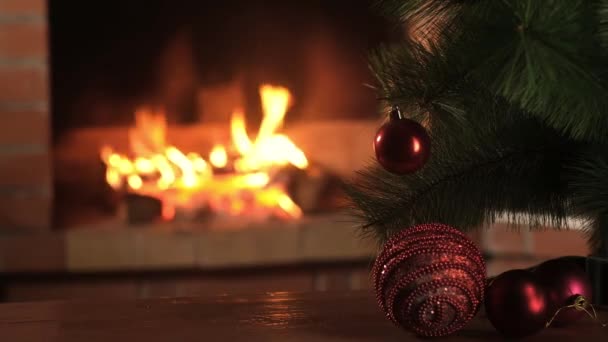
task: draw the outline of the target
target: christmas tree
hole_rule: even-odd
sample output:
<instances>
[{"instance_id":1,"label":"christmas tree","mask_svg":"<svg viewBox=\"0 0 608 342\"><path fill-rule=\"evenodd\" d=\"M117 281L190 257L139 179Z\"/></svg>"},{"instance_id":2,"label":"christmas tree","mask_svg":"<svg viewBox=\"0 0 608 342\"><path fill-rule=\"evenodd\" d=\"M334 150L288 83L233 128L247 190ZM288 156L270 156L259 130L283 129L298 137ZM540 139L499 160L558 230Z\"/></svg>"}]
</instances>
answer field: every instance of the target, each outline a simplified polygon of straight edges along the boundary
<instances>
[{"instance_id":1,"label":"christmas tree","mask_svg":"<svg viewBox=\"0 0 608 342\"><path fill-rule=\"evenodd\" d=\"M349 193L362 222L362 230L384 241L395 232L421 223L440 222L465 230L475 229L491 223L500 216L506 216L510 222L534 228L549 225L558 228L568 228L568 218L584 219L590 249L594 255L608 256L608 0L385 0L377 2L380 9L409 27L410 34L399 44L383 46L372 53L370 65L377 79L377 89L387 108L399 106L404 116L420 123L427 130L431 143L431 157L421 169L407 174L395 174L376 164L360 172L350 186Z\"/></svg>"}]
</instances>

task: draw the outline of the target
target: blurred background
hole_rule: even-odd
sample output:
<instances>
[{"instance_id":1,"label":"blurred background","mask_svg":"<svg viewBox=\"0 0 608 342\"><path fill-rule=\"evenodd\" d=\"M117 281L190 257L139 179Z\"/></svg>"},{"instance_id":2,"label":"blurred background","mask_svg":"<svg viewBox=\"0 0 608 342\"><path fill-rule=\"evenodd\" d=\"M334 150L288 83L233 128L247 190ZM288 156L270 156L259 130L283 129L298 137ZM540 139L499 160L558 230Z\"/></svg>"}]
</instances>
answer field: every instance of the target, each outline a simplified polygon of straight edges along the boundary
<instances>
[{"instance_id":1,"label":"blurred background","mask_svg":"<svg viewBox=\"0 0 608 342\"><path fill-rule=\"evenodd\" d=\"M7 0L0 2L0 188L0 288L2 301L18 301L99 297L133 298L283 291L343 291L369 288L368 271L376 251L375 242L361 238L354 229L356 222L344 212L343 182L371 161L371 140L382 119L366 57L370 49L402 39L408 29L391 23L375 13L369 0L292 2L288 1L234 0L211 3L191 0L119 1ZM509 268L524 267L554 256L588 253L580 231L555 232L549 227L539 232L523 232L499 223L470 235L487 254L489 273L495 274Z\"/></svg>"}]
</instances>

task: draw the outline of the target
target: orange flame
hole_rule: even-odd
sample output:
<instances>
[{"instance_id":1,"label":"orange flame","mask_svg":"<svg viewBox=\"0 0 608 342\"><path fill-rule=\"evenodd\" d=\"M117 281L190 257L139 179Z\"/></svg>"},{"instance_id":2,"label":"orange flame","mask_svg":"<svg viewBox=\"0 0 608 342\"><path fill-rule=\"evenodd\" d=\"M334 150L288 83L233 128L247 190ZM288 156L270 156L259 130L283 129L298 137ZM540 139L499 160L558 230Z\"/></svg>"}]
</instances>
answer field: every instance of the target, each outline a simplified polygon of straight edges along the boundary
<instances>
[{"instance_id":1,"label":"orange flame","mask_svg":"<svg viewBox=\"0 0 608 342\"><path fill-rule=\"evenodd\" d=\"M234 111L231 122L233 143L242 157L235 162L235 167L238 171L243 172L290 164L296 167L303 169L308 166L308 162L304 154L287 136L275 133L282 125L284 117L291 102L291 95L286 88L265 85L260 88L260 92L264 116L256 139L252 142L247 134L244 116L240 110Z\"/></svg>"},{"instance_id":2,"label":"orange flame","mask_svg":"<svg viewBox=\"0 0 608 342\"><path fill-rule=\"evenodd\" d=\"M215 145L211 151L209 155L209 160L211 164L217 168L223 168L227 166L228 162L228 158L226 150L224 146L222 145Z\"/></svg>"},{"instance_id":3,"label":"orange flame","mask_svg":"<svg viewBox=\"0 0 608 342\"><path fill-rule=\"evenodd\" d=\"M233 147L237 154L236 158L229 158L226 146L217 143L210 152L208 161L196 153L185 153L166 142L167 125L164 112L141 109L135 112L135 125L128 131L132 157L115 152L110 146L101 147L100 156L106 166L106 181L112 188L157 197L163 201L162 217L168 221L175 216L176 208L207 207L214 211L234 215L291 218L300 218L303 212L285 191L285 184L274 183L272 177L277 169L290 164L301 169L308 167L308 161L304 153L285 135L276 133L282 126L285 115L292 101L292 96L287 88L264 85L259 88L264 116L256 137L252 141L247 131L244 110L238 109L233 112L230 127ZM234 173L214 172L234 168Z\"/></svg>"}]
</instances>

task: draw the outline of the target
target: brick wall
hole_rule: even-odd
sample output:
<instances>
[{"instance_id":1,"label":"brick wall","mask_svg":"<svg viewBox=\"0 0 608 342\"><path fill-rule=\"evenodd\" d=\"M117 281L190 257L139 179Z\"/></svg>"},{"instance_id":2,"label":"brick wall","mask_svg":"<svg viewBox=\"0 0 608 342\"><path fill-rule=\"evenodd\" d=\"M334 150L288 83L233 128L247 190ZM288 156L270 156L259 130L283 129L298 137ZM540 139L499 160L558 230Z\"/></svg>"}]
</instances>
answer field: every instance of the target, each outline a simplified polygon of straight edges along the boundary
<instances>
[{"instance_id":1,"label":"brick wall","mask_svg":"<svg viewBox=\"0 0 608 342\"><path fill-rule=\"evenodd\" d=\"M36 231L46 230L50 228L52 189L49 141L50 120L49 113L48 34L45 0L0 0L0 230L22 229Z\"/></svg>"}]
</instances>

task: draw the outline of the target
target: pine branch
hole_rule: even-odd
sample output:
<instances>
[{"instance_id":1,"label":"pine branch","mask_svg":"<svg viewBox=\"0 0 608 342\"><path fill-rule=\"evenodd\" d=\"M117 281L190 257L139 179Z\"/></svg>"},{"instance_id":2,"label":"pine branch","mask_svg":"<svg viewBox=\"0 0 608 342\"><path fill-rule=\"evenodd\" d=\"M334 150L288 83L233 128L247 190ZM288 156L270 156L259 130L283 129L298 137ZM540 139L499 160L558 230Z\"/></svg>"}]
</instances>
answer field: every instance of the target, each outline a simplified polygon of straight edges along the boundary
<instances>
[{"instance_id":1,"label":"pine branch","mask_svg":"<svg viewBox=\"0 0 608 342\"><path fill-rule=\"evenodd\" d=\"M460 128L439 139L435 135L431 160L424 169L411 175L396 176L374 166L360 172L350 185L348 192L352 199L355 213L362 222L362 231L383 241L394 232L419 223L438 222L450 224L463 230L473 229L507 212L521 214L534 220L525 222L532 226L548 223L558 226L564 226L568 207L560 170L565 155L562 141L550 130L545 129L535 120L522 118L516 114L500 116L509 108L497 104L494 112L488 113L496 120L482 121L476 120L468 121ZM521 221L520 217L513 214L508 217L513 223Z\"/></svg>"},{"instance_id":2,"label":"pine branch","mask_svg":"<svg viewBox=\"0 0 608 342\"><path fill-rule=\"evenodd\" d=\"M383 99L392 104L397 104L401 106L403 111L415 117L426 113L436 107L456 108L460 106L450 102L451 94L459 88L466 86L463 72L454 66L450 66L444 55L434 46L429 48L416 44L403 46L385 47L374 52L370 57L370 67L380 86L383 95ZM456 116L463 113L455 108L451 113Z\"/></svg>"},{"instance_id":3,"label":"pine branch","mask_svg":"<svg viewBox=\"0 0 608 342\"><path fill-rule=\"evenodd\" d=\"M429 114L433 112L434 130L439 126L450 126L462 120L467 106L468 115L479 113L478 119L486 120L484 108L492 105L493 98L488 102L479 102L477 94L481 88L477 79L473 77L479 68L478 61L491 56L489 53L502 46L500 42L492 44L478 40L478 33L488 28L478 24L478 17L487 11L487 7L468 5L471 9L448 26L442 29L436 41L415 42L407 41L399 46L383 46L372 53L370 57L370 67L377 80L382 98L391 104L397 104L401 106L404 113L410 117L422 121L428 119ZM480 108L469 108L474 101ZM475 58L471 58L471 54L463 51L474 51ZM475 0L466 3L477 3Z\"/></svg>"},{"instance_id":4,"label":"pine branch","mask_svg":"<svg viewBox=\"0 0 608 342\"><path fill-rule=\"evenodd\" d=\"M400 18L402 21L406 22L416 18L426 18L431 20L446 16L453 16L454 12L459 10L460 7L468 2L472 2L474 1L458 0L411 0L407 1L401 0L376 0L374 6L388 16Z\"/></svg>"},{"instance_id":5,"label":"pine branch","mask_svg":"<svg viewBox=\"0 0 608 342\"><path fill-rule=\"evenodd\" d=\"M588 234L589 246L594 253L608 257L608 181L608 155L606 146L596 146L582 153L583 156L574 161L573 165L566 169L566 177L569 182L569 188L572 198L572 206L576 215L588 219L589 223L586 228Z\"/></svg>"},{"instance_id":6,"label":"pine branch","mask_svg":"<svg viewBox=\"0 0 608 342\"><path fill-rule=\"evenodd\" d=\"M553 0L549 1L505 0L508 5L489 16L487 34L478 34L481 42L500 39L501 48L495 49L489 56L471 57L481 62L475 76L509 101L520 105L525 111L537 116L549 125L574 139L592 141L606 141L608 134L608 89L606 80L602 78L606 73L605 53L597 45L596 31L598 25L592 2L583 0ZM503 35L495 36L500 31Z\"/></svg>"},{"instance_id":7,"label":"pine branch","mask_svg":"<svg viewBox=\"0 0 608 342\"><path fill-rule=\"evenodd\" d=\"M599 24L598 37L604 49L608 49L608 0L598 0L596 8Z\"/></svg>"},{"instance_id":8,"label":"pine branch","mask_svg":"<svg viewBox=\"0 0 608 342\"><path fill-rule=\"evenodd\" d=\"M435 45L428 50L430 56L424 58L434 64L432 54L444 60L444 64L458 68L505 98L564 134L574 139L601 142L608 140L608 116L603 114L608 110L608 66L605 62L606 52L599 43L608 41L608 29L606 24L608 15L606 0L556 0L450 1L428 0L397 1L388 0L379 2L389 11L393 11L407 21L428 21L433 28L431 35ZM386 55L371 60L378 78L392 80L395 85L390 96L394 98L405 97L398 94L400 90L408 91L407 86L428 81L433 85L447 79L437 74L432 74L414 83L411 77L400 78L405 68L388 62L398 57L395 53L385 51ZM407 65L408 57L402 60L402 66ZM425 40L420 45L426 46L429 41Z\"/></svg>"},{"instance_id":9,"label":"pine branch","mask_svg":"<svg viewBox=\"0 0 608 342\"><path fill-rule=\"evenodd\" d=\"M373 52L370 56L370 67L377 80L379 86L377 90L381 93L382 99L391 104L396 104L401 106L403 112L408 116L419 121L428 120L434 120L433 130L454 125L459 125L465 115L465 106L469 113L480 113L479 119L484 120L485 109L492 104L492 99L487 102L479 102L479 86L472 81L471 74L473 70L468 61L462 59L453 49L447 50L431 42L425 45L410 42L400 46L385 46ZM447 29L443 34L445 41L452 41L463 34ZM471 109L472 103L477 103L479 108ZM488 99L484 94L481 98ZM434 117L428 117L432 113Z\"/></svg>"},{"instance_id":10,"label":"pine branch","mask_svg":"<svg viewBox=\"0 0 608 342\"><path fill-rule=\"evenodd\" d=\"M413 36L423 39L434 37L446 27L451 25L453 21L458 18L461 8L475 2L475 0L412 0L408 1L400 0L377 0L375 6L386 16L397 20L407 25L409 29L409 33Z\"/></svg>"},{"instance_id":11,"label":"pine branch","mask_svg":"<svg viewBox=\"0 0 608 342\"><path fill-rule=\"evenodd\" d=\"M509 219L511 223L527 223L532 227L549 224L558 227L565 226L566 210L566 201L561 194L547 186L540 191L533 182L547 183L546 175L538 174L544 162L541 151L521 151L508 151L503 155L495 155L493 160L485 160L479 164L469 164L465 169L459 169L454 173L425 175L431 182L427 183L422 179L403 181L397 181L394 176L376 168L361 172L361 177L366 181L356 180L349 192L356 204L358 219L365 223L361 226L363 232L374 236L380 241L384 241L395 232L420 223L439 222L450 224L464 231L477 228L485 223L492 222L499 215L510 213ZM462 160L444 164L444 171L458 166L462 167ZM522 172L507 174L513 168ZM534 221L524 221L530 217ZM410 184L405 187L401 182ZM536 174L533 179L529 174Z\"/></svg>"},{"instance_id":12,"label":"pine branch","mask_svg":"<svg viewBox=\"0 0 608 342\"><path fill-rule=\"evenodd\" d=\"M363 231L377 236L381 241L393 232L417 223L438 221L450 224L464 230L474 228L507 212L511 221L518 221L519 214L532 219L528 224L550 223L563 228L567 215L575 215L589 220L588 232L590 247L608 256L608 158L605 153L608 135L608 66L605 62L608 45L608 0L505 0L497 1L385 0L379 2L384 8L420 30L424 35L399 47L387 47L374 53L370 59L383 99L392 104L399 104L407 115L426 124L433 142L432 156L427 166L418 173L400 177L373 166L361 172L348 189L354 208L362 221ZM573 159L584 150L591 156L582 161ZM599 149L587 147L593 144L601 145Z\"/></svg>"}]
</instances>

